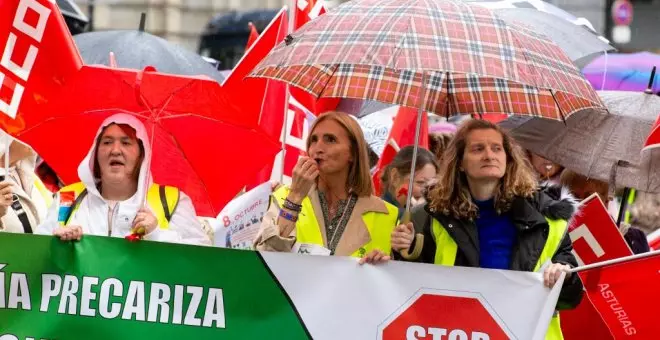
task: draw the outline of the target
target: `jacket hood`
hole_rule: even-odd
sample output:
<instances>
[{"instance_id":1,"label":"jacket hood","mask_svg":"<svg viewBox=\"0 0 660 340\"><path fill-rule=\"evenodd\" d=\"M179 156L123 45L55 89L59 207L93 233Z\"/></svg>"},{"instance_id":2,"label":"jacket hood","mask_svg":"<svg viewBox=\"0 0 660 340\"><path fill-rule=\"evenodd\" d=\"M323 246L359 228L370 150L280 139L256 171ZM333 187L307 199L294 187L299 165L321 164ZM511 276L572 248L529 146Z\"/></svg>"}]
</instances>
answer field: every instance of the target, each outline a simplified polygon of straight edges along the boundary
<instances>
[{"instance_id":1,"label":"jacket hood","mask_svg":"<svg viewBox=\"0 0 660 340\"><path fill-rule=\"evenodd\" d=\"M85 185L89 193L102 198L97 188L97 184L101 180L94 177L94 165L96 157L96 144L99 136L105 127L113 123L118 124L123 124L128 125L135 129L137 138L141 141L144 147L144 155L138 178L137 197L145 197L147 186L152 184L151 174L148 170L151 158L151 148L145 127L137 118L129 114L120 113L111 116L105 119L98 129L90 149L87 155L80 164L78 168L78 174L80 179Z\"/></svg>"},{"instance_id":2,"label":"jacket hood","mask_svg":"<svg viewBox=\"0 0 660 340\"><path fill-rule=\"evenodd\" d=\"M546 182L548 183L542 183L537 194L537 207L542 214L553 219L558 219L569 220L578 209L578 202L566 187L556 184Z\"/></svg>"}]
</instances>

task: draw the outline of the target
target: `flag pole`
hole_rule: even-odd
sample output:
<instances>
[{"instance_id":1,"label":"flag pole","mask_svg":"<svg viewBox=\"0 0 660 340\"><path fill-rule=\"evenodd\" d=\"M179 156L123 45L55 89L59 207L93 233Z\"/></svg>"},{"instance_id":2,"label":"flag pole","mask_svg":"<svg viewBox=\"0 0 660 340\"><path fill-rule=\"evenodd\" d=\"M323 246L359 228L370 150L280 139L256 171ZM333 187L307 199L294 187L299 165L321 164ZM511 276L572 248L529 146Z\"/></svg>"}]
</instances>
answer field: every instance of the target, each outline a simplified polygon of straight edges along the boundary
<instances>
[{"instance_id":1,"label":"flag pole","mask_svg":"<svg viewBox=\"0 0 660 340\"><path fill-rule=\"evenodd\" d=\"M289 85L287 82L285 85L284 117L282 127L281 150L281 161L279 181L280 185L284 183L284 178L286 159L286 144L289 113L289 106L290 94ZM293 32L296 1L298 0L292 0L293 6L291 7L292 11L289 11L287 32L289 33ZM284 25L281 24L278 30L278 36L281 36L282 30ZM285 5L283 10L288 11L289 7Z\"/></svg>"},{"instance_id":2,"label":"flag pole","mask_svg":"<svg viewBox=\"0 0 660 340\"><path fill-rule=\"evenodd\" d=\"M660 249L655 251L649 252L609 260L579 267L573 268L568 271L571 273L575 273L592 269L599 268L611 265L618 264L635 260L641 259L658 255L660 255Z\"/></svg>"},{"instance_id":3,"label":"flag pole","mask_svg":"<svg viewBox=\"0 0 660 340\"><path fill-rule=\"evenodd\" d=\"M12 142L12 137L7 133L5 133L6 139L6 143L4 153L4 164L5 176L9 177L9 165L10 167L9 160L9 154L10 146Z\"/></svg>"}]
</instances>

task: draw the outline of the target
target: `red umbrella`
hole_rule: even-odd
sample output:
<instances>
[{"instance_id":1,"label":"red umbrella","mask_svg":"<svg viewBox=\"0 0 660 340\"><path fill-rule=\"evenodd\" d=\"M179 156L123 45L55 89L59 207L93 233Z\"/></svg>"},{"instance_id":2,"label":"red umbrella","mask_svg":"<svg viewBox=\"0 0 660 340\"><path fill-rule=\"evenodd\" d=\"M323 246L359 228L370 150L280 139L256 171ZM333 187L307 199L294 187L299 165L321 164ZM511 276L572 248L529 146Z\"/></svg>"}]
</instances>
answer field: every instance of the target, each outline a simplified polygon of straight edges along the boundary
<instances>
[{"instance_id":1,"label":"red umbrella","mask_svg":"<svg viewBox=\"0 0 660 340\"><path fill-rule=\"evenodd\" d=\"M98 66L85 66L66 84L64 92L46 107L40 121L15 136L31 145L60 176L66 184L78 181L76 170L92 144L97 130L102 121L110 115L120 112L130 113L142 120L152 140L153 160L151 166L152 175L156 183L178 187L191 197L200 216L215 216L221 209L280 149L279 143L269 138L259 127L254 117L242 116L232 105L219 84L211 79L170 75L155 72L152 68L143 71L109 68Z\"/></svg>"}]
</instances>

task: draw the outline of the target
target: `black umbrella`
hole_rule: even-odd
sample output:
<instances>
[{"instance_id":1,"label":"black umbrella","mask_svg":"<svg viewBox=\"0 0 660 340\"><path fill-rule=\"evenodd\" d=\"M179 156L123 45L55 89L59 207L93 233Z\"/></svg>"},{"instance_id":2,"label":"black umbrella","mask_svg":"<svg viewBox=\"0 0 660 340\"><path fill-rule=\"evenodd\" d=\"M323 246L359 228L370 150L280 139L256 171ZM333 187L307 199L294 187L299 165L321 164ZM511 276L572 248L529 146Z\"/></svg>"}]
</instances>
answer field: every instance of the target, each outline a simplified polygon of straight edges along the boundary
<instances>
[{"instance_id":1,"label":"black umbrella","mask_svg":"<svg viewBox=\"0 0 660 340\"><path fill-rule=\"evenodd\" d=\"M85 33L74 36L75 42L83 59L86 64L95 64L110 65L109 54L114 53L118 68L125 68L142 69L147 66L153 66L160 72L187 76L204 75L208 76L220 83L224 82L224 77L211 64L204 60L201 56L169 42L161 38L142 31L125 30L127 31L102 31Z\"/></svg>"},{"instance_id":2,"label":"black umbrella","mask_svg":"<svg viewBox=\"0 0 660 340\"><path fill-rule=\"evenodd\" d=\"M89 21L87 17L77 5L71 0L56 0L56 4L57 4L70 32L73 35L84 32L85 29Z\"/></svg>"}]
</instances>

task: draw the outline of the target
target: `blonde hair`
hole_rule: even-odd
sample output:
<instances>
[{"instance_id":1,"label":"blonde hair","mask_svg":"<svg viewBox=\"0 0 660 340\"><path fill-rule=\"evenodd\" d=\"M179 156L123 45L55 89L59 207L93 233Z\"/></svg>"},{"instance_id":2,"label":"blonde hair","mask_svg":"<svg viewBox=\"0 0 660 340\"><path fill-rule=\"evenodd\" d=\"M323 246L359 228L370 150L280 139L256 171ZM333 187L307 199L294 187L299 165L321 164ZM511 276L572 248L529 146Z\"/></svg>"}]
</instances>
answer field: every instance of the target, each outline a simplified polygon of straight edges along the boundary
<instances>
[{"instance_id":1,"label":"blonde hair","mask_svg":"<svg viewBox=\"0 0 660 340\"><path fill-rule=\"evenodd\" d=\"M467 181L467 175L460 170L466 148L468 135L475 130L495 130L502 136L504 149L506 154L507 162L504 176L501 180L495 196L495 210L500 214L510 209L512 201L516 196L531 197L536 190L538 185L529 162L522 149L499 126L484 120L470 120L463 123L445 150L438 174L438 183L429 193L430 202L429 206L432 211L452 216L458 219L475 219L478 214L478 209L471 196Z\"/></svg>"},{"instance_id":2,"label":"blonde hair","mask_svg":"<svg viewBox=\"0 0 660 340\"><path fill-rule=\"evenodd\" d=\"M342 126L347 133L350 141L350 148L353 161L350 165L346 186L349 191L360 197L371 196L373 192L373 188L370 171L367 145L362 131L358 123L346 113L331 111L322 114L315 120L310 130L310 136L317 126L324 121L331 120ZM311 143L311 138L307 138L306 147L308 153Z\"/></svg>"},{"instance_id":3,"label":"blonde hair","mask_svg":"<svg viewBox=\"0 0 660 340\"><path fill-rule=\"evenodd\" d=\"M453 138L453 134L443 133L430 133L429 136L429 149L435 156L438 161L440 161L444 152Z\"/></svg>"},{"instance_id":4,"label":"blonde hair","mask_svg":"<svg viewBox=\"0 0 660 340\"><path fill-rule=\"evenodd\" d=\"M586 189L592 189L589 194L593 193L597 193L600 197L603 203L607 204L609 200L609 184L603 181L598 180L589 178L588 177L568 169L565 169L561 174L559 179L561 185L566 187L570 190L573 191L578 187ZM583 199L587 197L582 197Z\"/></svg>"}]
</instances>

